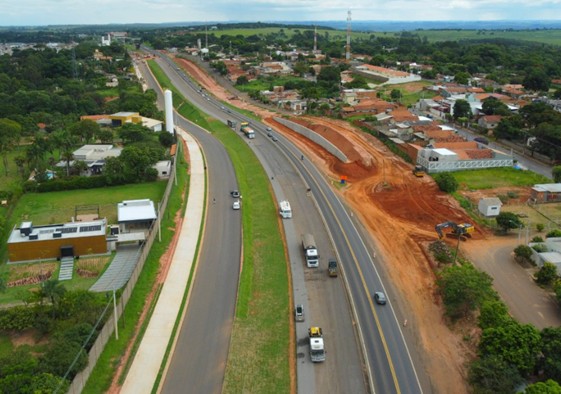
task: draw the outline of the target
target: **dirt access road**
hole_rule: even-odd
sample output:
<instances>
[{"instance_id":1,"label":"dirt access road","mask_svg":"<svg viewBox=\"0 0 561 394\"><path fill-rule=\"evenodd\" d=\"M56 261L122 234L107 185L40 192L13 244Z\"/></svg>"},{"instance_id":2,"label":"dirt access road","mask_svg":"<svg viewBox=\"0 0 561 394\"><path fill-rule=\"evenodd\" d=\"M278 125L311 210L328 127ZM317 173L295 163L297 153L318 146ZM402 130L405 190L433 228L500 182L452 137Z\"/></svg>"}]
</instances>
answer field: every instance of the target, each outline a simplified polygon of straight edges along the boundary
<instances>
[{"instance_id":1,"label":"dirt access road","mask_svg":"<svg viewBox=\"0 0 561 394\"><path fill-rule=\"evenodd\" d=\"M264 121L289 137L308 152L308 157L329 176L336 180L342 175L347 175L348 186L340 193L371 233L384 262L386 274L393 284L397 298L391 302L398 305L408 323L405 330L421 359L421 365L417 364L417 368L424 368L435 393L467 393L465 366L466 358L470 351L462 340L462 335L451 331L443 321L443 310L435 293L435 275L424 250L427 243L436 240L435 224L450 220L458 222L469 221L468 217L455 200L440 191L429 177L417 178L412 175L410 166L397 157L375 138L352 127L348 123L324 118L308 117L290 119L305 124L339 147L351 160L349 164L342 163L320 147L272 120L273 113L238 99L231 100L232 96L196 66L183 59L177 59L179 64L213 95L238 107L250 110L262 116ZM483 233L477 232L475 238L483 238Z\"/></svg>"}]
</instances>

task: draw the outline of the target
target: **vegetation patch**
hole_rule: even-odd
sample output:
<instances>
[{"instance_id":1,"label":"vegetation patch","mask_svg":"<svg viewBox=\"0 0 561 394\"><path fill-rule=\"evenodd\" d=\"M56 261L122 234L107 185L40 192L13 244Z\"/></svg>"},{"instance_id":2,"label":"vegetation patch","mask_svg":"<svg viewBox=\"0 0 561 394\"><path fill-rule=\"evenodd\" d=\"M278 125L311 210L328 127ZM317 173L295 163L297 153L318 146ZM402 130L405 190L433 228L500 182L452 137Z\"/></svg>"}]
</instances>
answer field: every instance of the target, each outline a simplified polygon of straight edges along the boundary
<instances>
[{"instance_id":1,"label":"vegetation patch","mask_svg":"<svg viewBox=\"0 0 561 394\"><path fill-rule=\"evenodd\" d=\"M552 181L542 175L529 171L520 171L506 166L501 168L495 168L476 170L459 171L452 173L459 184L461 189L468 190L490 189L502 187L516 187L531 186L542 183L549 183Z\"/></svg>"}]
</instances>

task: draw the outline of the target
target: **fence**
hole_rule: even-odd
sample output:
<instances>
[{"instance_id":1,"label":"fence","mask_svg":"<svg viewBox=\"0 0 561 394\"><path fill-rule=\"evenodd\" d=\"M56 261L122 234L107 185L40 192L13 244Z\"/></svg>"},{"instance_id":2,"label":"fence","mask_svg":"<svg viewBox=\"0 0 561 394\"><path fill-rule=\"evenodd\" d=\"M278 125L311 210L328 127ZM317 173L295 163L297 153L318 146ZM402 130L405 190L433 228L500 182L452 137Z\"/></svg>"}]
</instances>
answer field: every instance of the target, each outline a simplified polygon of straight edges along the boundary
<instances>
[{"instance_id":1,"label":"fence","mask_svg":"<svg viewBox=\"0 0 561 394\"><path fill-rule=\"evenodd\" d=\"M178 142L178 150L171 170L170 175L163 198L160 204L159 212L158 216L149 229L148 236L139 253L136 266L126 286L125 287L117 304L116 309L107 320L104 325L88 354L88 364L85 369L79 372L73 380L69 388L68 393L73 394L77 394L81 393L104 348L114 331L115 325L115 317L118 320L121 316L131 296L133 291L158 232L163 214L166 210L169 198L174 182L176 175L177 160L181 153L181 144Z\"/></svg>"}]
</instances>

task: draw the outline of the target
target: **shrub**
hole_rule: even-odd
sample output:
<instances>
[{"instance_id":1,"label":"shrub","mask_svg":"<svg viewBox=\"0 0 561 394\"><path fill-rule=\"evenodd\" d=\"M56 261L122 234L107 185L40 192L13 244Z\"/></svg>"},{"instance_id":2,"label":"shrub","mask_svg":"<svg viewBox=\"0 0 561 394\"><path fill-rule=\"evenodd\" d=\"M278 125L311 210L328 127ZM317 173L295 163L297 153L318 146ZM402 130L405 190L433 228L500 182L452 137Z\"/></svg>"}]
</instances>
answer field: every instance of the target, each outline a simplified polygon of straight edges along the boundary
<instances>
[{"instance_id":1,"label":"shrub","mask_svg":"<svg viewBox=\"0 0 561 394\"><path fill-rule=\"evenodd\" d=\"M554 289L558 302L561 302L561 280L557 279L554 285Z\"/></svg>"},{"instance_id":2,"label":"shrub","mask_svg":"<svg viewBox=\"0 0 561 394\"><path fill-rule=\"evenodd\" d=\"M553 264L546 261L540 269L535 275L536 281L541 285L548 285L553 283L558 278L557 271L557 267Z\"/></svg>"},{"instance_id":3,"label":"shrub","mask_svg":"<svg viewBox=\"0 0 561 394\"><path fill-rule=\"evenodd\" d=\"M542 237L538 236L534 236L531 240L531 242L536 243L543 243L544 241Z\"/></svg>"},{"instance_id":4,"label":"shrub","mask_svg":"<svg viewBox=\"0 0 561 394\"><path fill-rule=\"evenodd\" d=\"M514 191L509 191L508 190L507 195L510 199L515 199L519 197L519 196L518 192Z\"/></svg>"},{"instance_id":5,"label":"shrub","mask_svg":"<svg viewBox=\"0 0 561 394\"><path fill-rule=\"evenodd\" d=\"M545 227L543 223L537 223L536 226L536 230L541 233L544 229L544 227Z\"/></svg>"},{"instance_id":6,"label":"shrub","mask_svg":"<svg viewBox=\"0 0 561 394\"><path fill-rule=\"evenodd\" d=\"M532 250L533 248L536 252L541 253L547 252L547 246L544 244L537 244L532 246Z\"/></svg>"},{"instance_id":7,"label":"shrub","mask_svg":"<svg viewBox=\"0 0 561 394\"><path fill-rule=\"evenodd\" d=\"M557 229L555 229L550 231L546 234L546 238L552 238L561 237L561 230Z\"/></svg>"},{"instance_id":8,"label":"shrub","mask_svg":"<svg viewBox=\"0 0 561 394\"><path fill-rule=\"evenodd\" d=\"M458 189L459 185L457 181L454 176L450 173L442 173L434 175L434 178L441 191L448 193L453 193Z\"/></svg>"},{"instance_id":9,"label":"shrub","mask_svg":"<svg viewBox=\"0 0 561 394\"><path fill-rule=\"evenodd\" d=\"M532 248L526 245L518 245L514 250L514 251L516 258L525 260L526 261L530 261L533 253L532 252Z\"/></svg>"},{"instance_id":10,"label":"shrub","mask_svg":"<svg viewBox=\"0 0 561 394\"><path fill-rule=\"evenodd\" d=\"M439 240L434 242L429 245L429 249L432 253L435 259L440 263L449 264L453 262L453 255L450 249L445 242Z\"/></svg>"}]
</instances>

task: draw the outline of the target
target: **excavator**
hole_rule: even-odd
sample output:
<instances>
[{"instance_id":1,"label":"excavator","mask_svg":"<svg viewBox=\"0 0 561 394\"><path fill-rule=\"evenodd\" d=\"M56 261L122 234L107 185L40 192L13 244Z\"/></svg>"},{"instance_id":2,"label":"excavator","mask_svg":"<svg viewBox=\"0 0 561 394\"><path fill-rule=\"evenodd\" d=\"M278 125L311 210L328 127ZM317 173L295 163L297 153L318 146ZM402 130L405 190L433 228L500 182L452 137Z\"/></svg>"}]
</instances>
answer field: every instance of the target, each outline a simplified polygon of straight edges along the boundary
<instances>
[{"instance_id":1,"label":"excavator","mask_svg":"<svg viewBox=\"0 0 561 394\"><path fill-rule=\"evenodd\" d=\"M473 233L475 229L473 225L468 223L464 223L458 224L454 222L449 221L434 226L440 240L444 237L443 229L447 228L451 228L453 230L445 235L450 238L460 239L461 241L465 241L469 238L471 238L471 233Z\"/></svg>"}]
</instances>

